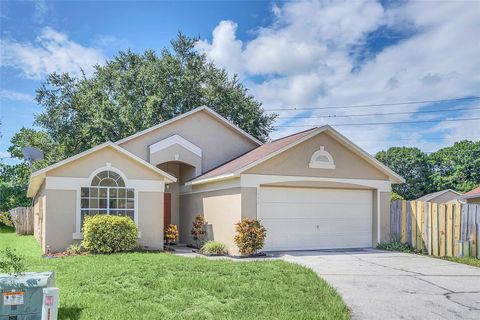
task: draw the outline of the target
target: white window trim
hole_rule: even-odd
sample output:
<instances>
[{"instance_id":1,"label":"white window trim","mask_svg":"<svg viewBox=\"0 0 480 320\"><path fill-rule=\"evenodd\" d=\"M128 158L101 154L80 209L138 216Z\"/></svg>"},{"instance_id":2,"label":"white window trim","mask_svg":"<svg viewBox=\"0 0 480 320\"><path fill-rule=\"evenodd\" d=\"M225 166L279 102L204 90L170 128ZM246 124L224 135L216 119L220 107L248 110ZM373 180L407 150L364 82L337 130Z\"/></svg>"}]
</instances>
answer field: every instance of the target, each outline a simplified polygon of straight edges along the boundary
<instances>
[{"instance_id":1,"label":"white window trim","mask_svg":"<svg viewBox=\"0 0 480 320\"><path fill-rule=\"evenodd\" d=\"M181 146L195 154L200 157L202 157L202 149L196 145L189 141L179 135L176 134L153 144L149 146L150 152L150 154L152 154L165 149L176 144L180 145Z\"/></svg>"},{"instance_id":2,"label":"white window trim","mask_svg":"<svg viewBox=\"0 0 480 320\"><path fill-rule=\"evenodd\" d=\"M138 191L133 185L132 187L129 180L126 176L119 168L112 167L110 163L107 163L107 165L103 167L98 168L92 172L89 176L88 180L88 184L82 185L76 187L76 220L75 233L73 233L72 238L77 240L79 239L83 239L83 234L81 231L81 187L90 187L91 182L96 175L101 172L107 170L112 171L120 175L124 181L125 185L125 188L134 188L134 222L138 227ZM82 183L83 182L88 179L83 179Z\"/></svg>"},{"instance_id":3,"label":"white window trim","mask_svg":"<svg viewBox=\"0 0 480 320\"><path fill-rule=\"evenodd\" d=\"M328 169L335 169L335 166L333 158L329 152L325 150L324 146L320 146L320 149L314 153L311 157L309 165L309 168ZM329 162L325 162L316 160L319 156L323 156L327 158Z\"/></svg>"}]
</instances>

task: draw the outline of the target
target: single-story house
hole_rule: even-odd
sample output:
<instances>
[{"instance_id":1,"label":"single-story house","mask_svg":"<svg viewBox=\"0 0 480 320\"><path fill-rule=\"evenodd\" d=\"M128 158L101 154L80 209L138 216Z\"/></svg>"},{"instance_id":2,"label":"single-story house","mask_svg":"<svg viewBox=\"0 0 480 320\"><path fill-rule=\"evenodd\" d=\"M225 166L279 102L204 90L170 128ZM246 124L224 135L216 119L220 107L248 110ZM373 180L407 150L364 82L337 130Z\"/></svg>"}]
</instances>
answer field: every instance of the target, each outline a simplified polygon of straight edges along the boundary
<instances>
[{"instance_id":1,"label":"single-story house","mask_svg":"<svg viewBox=\"0 0 480 320\"><path fill-rule=\"evenodd\" d=\"M468 204L480 204L480 186L477 187L465 193L462 197Z\"/></svg>"},{"instance_id":2,"label":"single-story house","mask_svg":"<svg viewBox=\"0 0 480 320\"><path fill-rule=\"evenodd\" d=\"M391 183L403 183L404 179L329 126L323 126L300 132L266 143L261 142L207 107L201 107L115 142L107 142L33 173L28 188L28 196L34 199L35 235L44 251L60 251L82 239L82 223L85 216L93 214L129 215L139 227L139 244L146 249L163 249L163 228L170 223L179 226L180 243L191 243L190 229L195 215L203 215L206 221L207 238L225 243L231 254L239 253L234 243L235 223L246 217L259 219L268 231L264 250L291 250L370 247L389 239L389 216Z\"/></svg>"},{"instance_id":3,"label":"single-story house","mask_svg":"<svg viewBox=\"0 0 480 320\"><path fill-rule=\"evenodd\" d=\"M462 195L462 194L454 190L450 189L445 189L447 190L443 190L425 195L415 200L420 201L436 203L449 203L458 202L458 200Z\"/></svg>"}]
</instances>

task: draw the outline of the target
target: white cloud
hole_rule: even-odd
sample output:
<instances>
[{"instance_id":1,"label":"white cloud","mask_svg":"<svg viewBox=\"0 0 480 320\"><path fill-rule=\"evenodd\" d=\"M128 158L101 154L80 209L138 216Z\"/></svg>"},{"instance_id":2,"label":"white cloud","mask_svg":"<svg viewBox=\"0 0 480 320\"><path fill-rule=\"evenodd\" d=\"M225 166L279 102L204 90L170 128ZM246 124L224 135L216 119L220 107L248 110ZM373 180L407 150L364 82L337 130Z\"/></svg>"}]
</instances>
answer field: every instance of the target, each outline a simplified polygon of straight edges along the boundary
<instances>
[{"instance_id":1,"label":"white cloud","mask_svg":"<svg viewBox=\"0 0 480 320\"><path fill-rule=\"evenodd\" d=\"M56 72L60 73L67 72L77 76L81 75L82 68L88 76L94 71L94 65L104 63L105 59L101 50L96 48L85 47L69 39L67 35L57 31L49 27L41 29L43 30L33 43L25 42L20 42L13 40L0 39L1 51L1 57L0 66L5 67L12 67L20 70L25 77L32 79L39 79L51 73Z\"/></svg>"},{"instance_id":2,"label":"white cloud","mask_svg":"<svg viewBox=\"0 0 480 320\"><path fill-rule=\"evenodd\" d=\"M217 27L213 31L213 40L211 44L205 41L199 41L197 44L197 48L201 51L207 52L210 59L214 60L216 64L232 73L238 73L242 72L241 67L243 63L240 59L242 51L242 41L235 39L235 35L237 28L237 24L231 21L221 21Z\"/></svg>"},{"instance_id":3,"label":"white cloud","mask_svg":"<svg viewBox=\"0 0 480 320\"><path fill-rule=\"evenodd\" d=\"M5 151L0 151L0 159L9 158L11 158L11 156L9 152Z\"/></svg>"},{"instance_id":4,"label":"white cloud","mask_svg":"<svg viewBox=\"0 0 480 320\"><path fill-rule=\"evenodd\" d=\"M480 94L480 46L477 38L480 33L480 5L476 2L404 2L386 7L374 1L303 1L299 2L288 2L281 6L275 5L272 9L274 21L270 26L259 29L252 40L242 42L236 36L236 23L231 21L223 21L215 28L212 41L202 41L198 49L230 72L239 73L256 98L263 103L266 109L299 107L308 108L327 106L427 100L454 98ZM390 145L401 144L392 137L398 137L398 130L391 126L356 126L338 128L355 141L371 140L360 145L373 152ZM373 55L359 68L355 68L358 50L367 44L368 36L373 32L393 32L410 34L402 40L386 47ZM432 117L427 114L341 118L335 121L330 118L296 120L296 124L346 123L417 120ZM320 116L330 112L339 115L357 113L382 113L398 111L415 111L426 105L411 105L363 109L310 110L313 115ZM452 122L438 126L452 129L437 132L447 140L437 145L449 143L448 137L463 136L466 131L460 128L469 127L472 135L480 137L478 130L480 122L471 121L468 125ZM418 131L408 127L402 141L429 147ZM276 137L293 130L285 127L272 135ZM285 111L280 115L293 116L299 112ZM263 80L258 83L258 76L264 76Z\"/></svg>"},{"instance_id":5,"label":"white cloud","mask_svg":"<svg viewBox=\"0 0 480 320\"><path fill-rule=\"evenodd\" d=\"M7 89L3 89L1 90L0 91L0 99L4 99L9 100L23 102L34 102L34 98L33 96L29 94Z\"/></svg>"}]
</instances>

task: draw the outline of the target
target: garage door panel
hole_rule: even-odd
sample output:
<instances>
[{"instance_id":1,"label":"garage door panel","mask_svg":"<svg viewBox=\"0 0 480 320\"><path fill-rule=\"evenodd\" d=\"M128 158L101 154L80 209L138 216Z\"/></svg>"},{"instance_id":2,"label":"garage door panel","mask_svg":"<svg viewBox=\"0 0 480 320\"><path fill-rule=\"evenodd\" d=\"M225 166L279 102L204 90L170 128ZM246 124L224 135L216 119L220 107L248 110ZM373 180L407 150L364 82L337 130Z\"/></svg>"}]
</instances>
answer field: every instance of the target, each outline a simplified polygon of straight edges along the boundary
<instances>
[{"instance_id":1,"label":"garage door panel","mask_svg":"<svg viewBox=\"0 0 480 320\"><path fill-rule=\"evenodd\" d=\"M332 189L295 188L271 188L263 187L261 195L261 201L264 203L281 201L282 202L314 202L319 203L328 202L339 203L337 202L350 203L363 203L367 204L371 202L371 191L362 190L354 191L355 190ZM277 197L279 193L283 194L281 198ZM319 190L323 190L320 193Z\"/></svg>"},{"instance_id":2,"label":"garage door panel","mask_svg":"<svg viewBox=\"0 0 480 320\"><path fill-rule=\"evenodd\" d=\"M320 215L324 218L329 219L333 219L339 216L347 215L352 218L359 217L363 219L370 217L370 213L368 211L371 207L371 205L359 204L352 210L352 205L345 203L328 203L324 204L318 203L293 203L279 202L277 203L264 203L262 206L262 219L277 218L289 218L293 219L300 218L314 218Z\"/></svg>"},{"instance_id":3,"label":"garage door panel","mask_svg":"<svg viewBox=\"0 0 480 320\"><path fill-rule=\"evenodd\" d=\"M260 191L260 207L259 218L267 230L267 236L264 250L300 250L317 249L370 247L372 240L372 192L367 190L352 190L297 188L274 188L262 187Z\"/></svg>"}]
</instances>

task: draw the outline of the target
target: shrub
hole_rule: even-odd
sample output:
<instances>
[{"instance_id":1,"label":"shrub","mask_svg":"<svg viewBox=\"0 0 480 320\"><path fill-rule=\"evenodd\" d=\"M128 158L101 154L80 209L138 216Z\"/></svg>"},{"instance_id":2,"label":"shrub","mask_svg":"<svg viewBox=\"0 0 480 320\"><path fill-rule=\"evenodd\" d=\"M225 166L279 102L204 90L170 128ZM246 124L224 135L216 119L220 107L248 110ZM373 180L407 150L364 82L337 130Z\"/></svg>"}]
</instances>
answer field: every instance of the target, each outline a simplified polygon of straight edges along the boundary
<instances>
[{"instance_id":1,"label":"shrub","mask_svg":"<svg viewBox=\"0 0 480 320\"><path fill-rule=\"evenodd\" d=\"M79 244L73 244L68 247L67 252L70 255L77 255L81 253L83 251L81 245Z\"/></svg>"},{"instance_id":2,"label":"shrub","mask_svg":"<svg viewBox=\"0 0 480 320\"><path fill-rule=\"evenodd\" d=\"M239 251L242 255L251 255L255 254L259 250L263 248L266 235L266 229L262 226L258 220L246 218L236 224L236 236L233 238L238 247Z\"/></svg>"},{"instance_id":3,"label":"shrub","mask_svg":"<svg viewBox=\"0 0 480 320\"><path fill-rule=\"evenodd\" d=\"M91 252L98 253L112 253L131 250L135 248L137 244L138 229L132 219L126 216L100 215L94 215L85 218L83 229L84 240L82 242L82 247Z\"/></svg>"},{"instance_id":4,"label":"shrub","mask_svg":"<svg viewBox=\"0 0 480 320\"><path fill-rule=\"evenodd\" d=\"M204 243L200 251L205 254L225 255L227 252L226 246L223 243L215 241L206 241L208 242Z\"/></svg>"},{"instance_id":5,"label":"shrub","mask_svg":"<svg viewBox=\"0 0 480 320\"><path fill-rule=\"evenodd\" d=\"M168 244L174 244L178 238L179 233L176 225L170 224L165 229L164 235L165 241Z\"/></svg>"},{"instance_id":6,"label":"shrub","mask_svg":"<svg viewBox=\"0 0 480 320\"><path fill-rule=\"evenodd\" d=\"M205 221L203 216L199 215L197 216L196 216L192 224L191 234L195 243L197 248L201 247L200 246L200 241L206 233L205 228Z\"/></svg>"},{"instance_id":7,"label":"shrub","mask_svg":"<svg viewBox=\"0 0 480 320\"><path fill-rule=\"evenodd\" d=\"M4 272L12 275L17 274L22 274L25 270L25 258L22 256L17 254L15 250L8 247L3 250L3 251L0 257L0 272Z\"/></svg>"},{"instance_id":8,"label":"shrub","mask_svg":"<svg viewBox=\"0 0 480 320\"><path fill-rule=\"evenodd\" d=\"M13 219L12 218L10 212L0 212L0 225L2 225L2 224L9 227L14 227Z\"/></svg>"},{"instance_id":9,"label":"shrub","mask_svg":"<svg viewBox=\"0 0 480 320\"><path fill-rule=\"evenodd\" d=\"M402 200L404 200L404 198L400 195L394 192L391 192L391 201Z\"/></svg>"},{"instance_id":10,"label":"shrub","mask_svg":"<svg viewBox=\"0 0 480 320\"><path fill-rule=\"evenodd\" d=\"M389 242L387 242L379 243L376 248L381 250L394 251L404 252L407 253L412 252L415 250L407 243L402 243L399 238L394 238Z\"/></svg>"}]
</instances>

